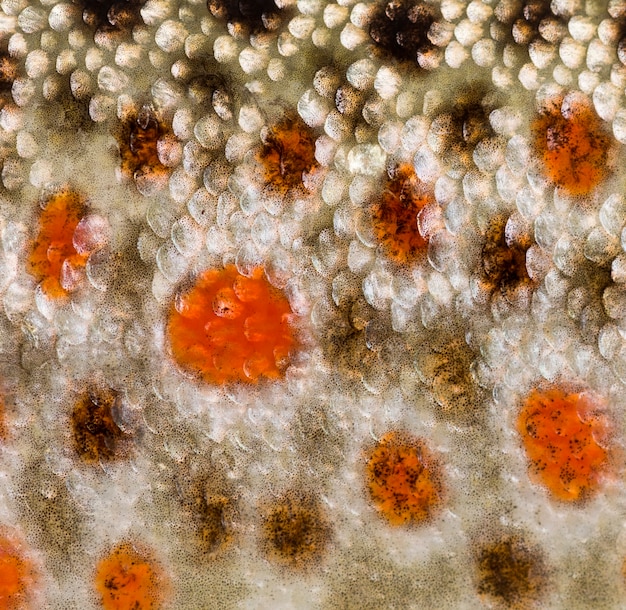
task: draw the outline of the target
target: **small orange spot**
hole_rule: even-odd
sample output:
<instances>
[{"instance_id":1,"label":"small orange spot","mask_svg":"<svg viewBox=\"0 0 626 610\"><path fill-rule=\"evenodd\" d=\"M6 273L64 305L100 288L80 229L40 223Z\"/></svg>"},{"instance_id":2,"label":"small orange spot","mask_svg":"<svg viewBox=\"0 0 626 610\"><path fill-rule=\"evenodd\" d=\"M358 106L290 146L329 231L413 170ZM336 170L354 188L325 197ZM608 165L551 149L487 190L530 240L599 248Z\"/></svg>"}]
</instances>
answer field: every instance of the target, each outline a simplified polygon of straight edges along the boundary
<instances>
[{"instance_id":1,"label":"small orange spot","mask_svg":"<svg viewBox=\"0 0 626 610\"><path fill-rule=\"evenodd\" d=\"M101 560L98 565L95 580L95 588L101 596L103 606L105 610L156 610L160 605L163 598L163 576L152 560L144 554L137 551L131 544L124 543L117 546L110 555Z\"/></svg>"},{"instance_id":2,"label":"small orange spot","mask_svg":"<svg viewBox=\"0 0 626 610\"><path fill-rule=\"evenodd\" d=\"M122 172L129 177L138 178L148 176L155 176L160 177L169 175L169 169L160 162L158 151L158 142L171 135L170 129L160 120L152 108L144 106L139 112L126 118L117 129L115 133L120 152Z\"/></svg>"},{"instance_id":3,"label":"small orange spot","mask_svg":"<svg viewBox=\"0 0 626 610\"><path fill-rule=\"evenodd\" d=\"M297 344L289 322L292 314L288 300L282 292L272 286L265 277L263 268L255 268L250 278L240 274L233 264L222 270L208 270L200 276L190 291L176 299L170 310L168 325L168 331L173 357L180 366L202 377L206 382L219 384L236 381L252 383L263 377L274 379L281 377L287 367L290 353Z\"/></svg>"},{"instance_id":4,"label":"small orange spot","mask_svg":"<svg viewBox=\"0 0 626 610\"><path fill-rule=\"evenodd\" d=\"M298 116L287 115L284 119L269 129L263 140L263 146L257 154L257 160L264 166L264 182L278 192L283 194L293 189L304 189L306 178L320 168L315 158L315 146L316 138L312 129Z\"/></svg>"},{"instance_id":5,"label":"small orange spot","mask_svg":"<svg viewBox=\"0 0 626 610\"><path fill-rule=\"evenodd\" d=\"M517 422L517 430L521 436L530 465L530 475L546 487L558 499L571 502L581 500L596 492L602 475L607 469L609 457L607 450L597 442L607 438L609 430L598 400L585 393L569 393L557 388L553 388L543 391L533 390L523 403Z\"/></svg>"},{"instance_id":6,"label":"small orange spot","mask_svg":"<svg viewBox=\"0 0 626 610\"><path fill-rule=\"evenodd\" d=\"M409 164L402 164L389 172L389 177L380 201L375 204L372 211L372 219L375 235L385 253L389 258L397 263L404 264L413 262L425 254L428 244L428 237L422 234L419 229L418 222L419 215L426 206L434 201L433 195L416 175L413 167Z\"/></svg>"},{"instance_id":7,"label":"small orange spot","mask_svg":"<svg viewBox=\"0 0 626 610\"><path fill-rule=\"evenodd\" d=\"M22 555L19 548L19 544L10 537L3 534L0 537L0 610L15 610L19 608L25 608L30 597L30 593L34 580L34 567Z\"/></svg>"},{"instance_id":8,"label":"small orange spot","mask_svg":"<svg viewBox=\"0 0 626 610\"><path fill-rule=\"evenodd\" d=\"M443 491L439 464L433 457L422 439L416 438L402 432L390 432L383 436L368 458L367 467L368 488L374 502L381 514L393 525L400 525L412 522L420 523L430 519L443 500Z\"/></svg>"},{"instance_id":9,"label":"small orange spot","mask_svg":"<svg viewBox=\"0 0 626 610\"><path fill-rule=\"evenodd\" d=\"M535 147L539 155L548 178L568 194L574 196L588 195L608 175L610 151L613 143L610 134L587 100L582 101L570 96L563 98L556 98L546 105L532 124Z\"/></svg>"},{"instance_id":10,"label":"small orange spot","mask_svg":"<svg viewBox=\"0 0 626 610\"><path fill-rule=\"evenodd\" d=\"M39 222L39 232L27 262L27 271L38 280L44 293L53 299L65 296L73 287L73 280L69 279L75 276L76 272L84 268L90 253L78 253L73 242L75 230L85 213L85 203L82 197L73 191L65 190L50 197L40 215Z\"/></svg>"}]
</instances>

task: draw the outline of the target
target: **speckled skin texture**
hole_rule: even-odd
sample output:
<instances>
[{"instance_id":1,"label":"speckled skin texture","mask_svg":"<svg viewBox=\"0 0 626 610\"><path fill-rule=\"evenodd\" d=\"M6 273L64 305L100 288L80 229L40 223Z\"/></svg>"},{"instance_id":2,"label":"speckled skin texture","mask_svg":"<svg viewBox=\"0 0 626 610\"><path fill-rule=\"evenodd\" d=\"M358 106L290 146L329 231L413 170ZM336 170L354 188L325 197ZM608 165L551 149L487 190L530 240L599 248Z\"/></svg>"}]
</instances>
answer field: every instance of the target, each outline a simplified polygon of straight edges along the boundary
<instances>
[{"instance_id":1,"label":"speckled skin texture","mask_svg":"<svg viewBox=\"0 0 626 610\"><path fill-rule=\"evenodd\" d=\"M626 138L625 4L618 0L363 2L352 0L221 1L189 0L104 1L0 0L0 538L0 607L91 610L139 605L167 609L474 609L478 608L617 609L626 606L625 559L626 211L624 161ZM172 339L171 328L192 304L195 318L181 344ZM81 204L59 216L53 204L66 196ZM196 290L204 277L229 279L212 290ZM532 411L533 398L548 391L568 399L543 401Z\"/></svg>"}]
</instances>

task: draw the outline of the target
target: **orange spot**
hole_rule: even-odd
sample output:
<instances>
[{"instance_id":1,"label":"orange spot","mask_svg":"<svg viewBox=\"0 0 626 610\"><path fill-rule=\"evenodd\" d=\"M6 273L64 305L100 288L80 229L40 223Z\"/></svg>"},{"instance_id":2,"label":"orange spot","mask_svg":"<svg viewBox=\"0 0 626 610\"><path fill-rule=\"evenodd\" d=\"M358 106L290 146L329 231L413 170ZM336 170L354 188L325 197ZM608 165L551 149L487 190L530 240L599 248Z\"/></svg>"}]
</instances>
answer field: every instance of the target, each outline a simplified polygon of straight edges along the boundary
<instances>
[{"instance_id":1,"label":"orange spot","mask_svg":"<svg viewBox=\"0 0 626 610\"><path fill-rule=\"evenodd\" d=\"M19 545L8 536L0 535L0 610L13 610L24 607L29 598L34 579L34 568L22 555L19 549Z\"/></svg>"},{"instance_id":2,"label":"orange spot","mask_svg":"<svg viewBox=\"0 0 626 610\"><path fill-rule=\"evenodd\" d=\"M151 560L139 552L131 545L126 542L117 546L109 556L99 562L95 579L95 588L101 596L103 606L105 610L153 610L159 607L163 597L163 576Z\"/></svg>"},{"instance_id":3,"label":"orange spot","mask_svg":"<svg viewBox=\"0 0 626 610\"><path fill-rule=\"evenodd\" d=\"M315 158L315 143L316 139L313 131L300 117L288 115L281 121L272 127L264 137L264 144L257 155L257 159L264 167L264 181L277 191L283 194L290 190L298 188L304 188L304 181L307 176L313 173L320 167Z\"/></svg>"},{"instance_id":4,"label":"orange spot","mask_svg":"<svg viewBox=\"0 0 626 610\"><path fill-rule=\"evenodd\" d=\"M263 268L256 268L250 277L241 276L233 264L222 270L210 270L201 275L191 290L177 299L170 309L168 331L173 357L180 366L198 375L208 382L218 384L236 381L257 382L261 376L272 379L281 378L288 364L289 354L296 344L293 330L289 323L292 312L288 301L282 292L271 286L265 277Z\"/></svg>"},{"instance_id":5,"label":"orange spot","mask_svg":"<svg viewBox=\"0 0 626 610\"><path fill-rule=\"evenodd\" d=\"M442 502L443 492L439 465L426 447L424 441L401 432L390 432L383 436L368 458L367 467L368 486L372 498L379 511L392 525L400 525L412 522L423 522L430 518Z\"/></svg>"},{"instance_id":6,"label":"orange spot","mask_svg":"<svg viewBox=\"0 0 626 610\"><path fill-rule=\"evenodd\" d=\"M161 163L158 153L158 142L171 135L170 131L151 108L143 107L139 112L126 118L118 128L115 134L119 147L121 159L121 169L125 175L135 178L143 177L147 175L160 177L169 174L169 169Z\"/></svg>"},{"instance_id":7,"label":"orange spot","mask_svg":"<svg viewBox=\"0 0 626 610\"><path fill-rule=\"evenodd\" d=\"M418 226L418 218L421 211L434 200L432 195L418 177L410 164L402 164L391 171L380 201L375 204L372 211L372 220L375 235L386 255L395 262L402 264L411 263L423 256L428 246L428 237L421 233Z\"/></svg>"},{"instance_id":8,"label":"orange spot","mask_svg":"<svg viewBox=\"0 0 626 610\"><path fill-rule=\"evenodd\" d=\"M533 121L532 126L535 145L548 178L568 194L573 196L588 195L608 174L609 154L612 144L612 139L603 123L592 108L589 102L565 98L556 98L540 111L540 116Z\"/></svg>"},{"instance_id":9,"label":"orange spot","mask_svg":"<svg viewBox=\"0 0 626 610\"><path fill-rule=\"evenodd\" d=\"M560 389L554 388L543 391L533 390L526 399L517 420L517 429L522 438L525 450L530 463L530 475L544 485L558 500L575 501L583 499L597 491L601 476L608 466L608 452L597 442L608 437L608 425L601 412L597 400L584 393L569 394Z\"/></svg>"},{"instance_id":10,"label":"orange spot","mask_svg":"<svg viewBox=\"0 0 626 610\"><path fill-rule=\"evenodd\" d=\"M67 272L71 275L74 271L84 269L89 253L79 253L73 244L74 233L85 212L85 204L83 198L75 192L64 190L50 197L40 215L39 222L39 232L27 262L27 272L33 276L41 283L41 287L45 294L52 298L59 298L65 296L71 288L65 282L64 277Z\"/></svg>"}]
</instances>

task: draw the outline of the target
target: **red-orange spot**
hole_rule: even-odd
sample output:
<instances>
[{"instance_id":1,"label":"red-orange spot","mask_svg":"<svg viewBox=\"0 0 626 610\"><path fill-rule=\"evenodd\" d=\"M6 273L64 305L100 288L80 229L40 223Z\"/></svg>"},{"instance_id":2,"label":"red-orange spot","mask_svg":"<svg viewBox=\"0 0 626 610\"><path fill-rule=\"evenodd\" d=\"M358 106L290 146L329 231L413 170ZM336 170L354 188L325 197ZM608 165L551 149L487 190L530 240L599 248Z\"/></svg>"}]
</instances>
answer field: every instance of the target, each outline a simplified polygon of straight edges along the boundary
<instances>
[{"instance_id":1,"label":"red-orange spot","mask_svg":"<svg viewBox=\"0 0 626 610\"><path fill-rule=\"evenodd\" d=\"M65 296L73 287L73 276L85 267L89 253L78 253L73 242L75 230L85 213L85 203L82 197L73 191L65 190L50 197L40 215L39 222L39 232L27 262L27 272L38 280L44 293L53 299Z\"/></svg>"},{"instance_id":2,"label":"red-orange spot","mask_svg":"<svg viewBox=\"0 0 626 610\"><path fill-rule=\"evenodd\" d=\"M530 463L530 475L547 488L555 498L570 502L584 499L596 492L599 486L602 474L607 470L609 458L607 450L599 443L608 437L609 432L608 423L602 415L601 405L598 400L586 393L569 393L557 387L545 390L533 390L523 403L517 422L517 427Z\"/></svg>"},{"instance_id":3,"label":"red-orange spot","mask_svg":"<svg viewBox=\"0 0 626 610\"><path fill-rule=\"evenodd\" d=\"M381 514L393 525L400 525L412 522L421 523L431 518L443 501L440 466L431 454L422 439L415 438L405 433L392 431L384 435L369 455L367 465L367 483L371 497Z\"/></svg>"},{"instance_id":4,"label":"red-orange spot","mask_svg":"<svg viewBox=\"0 0 626 610\"><path fill-rule=\"evenodd\" d=\"M0 610L14 610L27 607L34 580L34 569L31 563L24 558L19 548L19 544L10 537L3 534L0 538Z\"/></svg>"},{"instance_id":5,"label":"red-orange spot","mask_svg":"<svg viewBox=\"0 0 626 610\"><path fill-rule=\"evenodd\" d=\"M293 189L301 189L305 187L306 178L318 170L319 166L315 158L315 144L316 138L312 129L298 116L287 115L286 117L269 129L264 138L264 145L258 153L257 158L264 168L264 182L280 193L285 193Z\"/></svg>"},{"instance_id":6,"label":"red-orange spot","mask_svg":"<svg viewBox=\"0 0 626 610\"><path fill-rule=\"evenodd\" d=\"M252 383L263 377L274 379L282 377L288 364L290 353L296 345L294 331L289 322L292 314L288 300L282 292L272 286L265 277L263 268L255 268L250 278L240 274L233 264L222 270L210 270L203 273L189 291L178 298L171 308L167 328L173 357L180 366L198 375L208 382L218 384L236 381Z\"/></svg>"},{"instance_id":7,"label":"red-orange spot","mask_svg":"<svg viewBox=\"0 0 626 610\"><path fill-rule=\"evenodd\" d=\"M119 545L106 557L98 565L95 580L95 588L101 597L103 608L107 610L156 610L163 600L164 580L163 575L151 558L137 551L131 544L124 543Z\"/></svg>"},{"instance_id":8,"label":"red-orange spot","mask_svg":"<svg viewBox=\"0 0 626 610\"><path fill-rule=\"evenodd\" d=\"M535 147L541 159L542 166L548 178L568 194L574 196L588 195L608 175L610 151L613 141L605 125L597 115L588 101L583 101L569 97L553 99L540 111L540 115L532 123Z\"/></svg>"},{"instance_id":9,"label":"red-orange spot","mask_svg":"<svg viewBox=\"0 0 626 610\"><path fill-rule=\"evenodd\" d=\"M414 262L425 254L428 244L428 237L420 232L418 221L420 213L430 203L434 202L434 197L430 191L416 175L413 167L409 164L402 164L389 172L389 177L380 200L372 208L372 221L375 235L385 254L394 261L401 264Z\"/></svg>"},{"instance_id":10,"label":"red-orange spot","mask_svg":"<svg viewBox=\"0 0 626 610\"><path fill-rule=\"evenodd\" d=\"M157 177L166 177L169 173L169 169L162 164L159 157L158 142L171 135L171 131L159 118L152 108L145 106L137 113L129 116L122 122L115 133L120 152L122 172L130 177L139 178L148 176Z\"/></svg>"}]
</instances>

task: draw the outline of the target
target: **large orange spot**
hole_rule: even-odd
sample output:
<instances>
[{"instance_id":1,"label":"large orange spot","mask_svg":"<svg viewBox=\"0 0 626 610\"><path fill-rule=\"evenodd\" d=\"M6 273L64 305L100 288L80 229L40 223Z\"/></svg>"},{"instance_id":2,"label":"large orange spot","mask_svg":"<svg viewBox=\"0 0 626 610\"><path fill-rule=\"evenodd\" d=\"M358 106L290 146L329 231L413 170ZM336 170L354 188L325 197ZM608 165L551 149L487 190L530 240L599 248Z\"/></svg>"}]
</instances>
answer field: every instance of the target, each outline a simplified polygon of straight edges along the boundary
<instances>
[{"instance_id":1,"label":"large orange spot","mask_svg":"<svg viewBox=\"0 0 626 610\"><path fill-rule=\"evenodd\" d=\"M257 159L262 165L264 169L264 182L280 193L285 193L290 190L304 187L307 176L312 174L320 167L315 158L315 143L316 139L313 130L298 116L289 115L268 130L264 138L264 144L257 155Z\"/></svg>"},{"instance_id":2,"label":"large orange spot","mask_svg":"<svg viewBox=\"0 0 626 610\"><path fill-rule=\"evenodd\" d=\"M26 607L34 579L34 570L32 565L23 557L18 544L8 536L0 535L0 610L13 610Z\"/></svg>"},{"instance_id":3,"label":"large orange spot","mask_svg":"<svg viewBox=\"0 0 626 610\"><path fill-rule=\"evenodd\" d=\"M372 208L372 221L375 235L386 255L394 261L401 264L413 262L423 256L428 246L428 237L420 232L418 218L423 209L435 199L431 193L416 175L413 167L409 164L403 164L393 169L390 174L380 200Z\"/></svg>"},{"instance_id":4,"label":"large orange spot","mask_svg":"<svg viewBox=\"0 0 626 610\"><path fill-rule=\"evenodd\" d=\"M150 559L141 554L131 545L126 542L117 546L110 555L102 560L98 565L95 580L95 588L101 596L103 606L105 610L153 610L159 607L163 596L163 578L159 571Z\"/></svg>"},{"instance_id":5,"label":"large orange spot","mask_svg":"<svg viewBox=\"0 0 626 610\"><path fill-rule=\"evenodd\" d=\"M530 473L533 478L545 486L556 498L566 501L582 500L597 491L601 476L608 467L608 451L598 443L607 438L609 430L598 400L585 393L568 393L556 387L542 391L534 389L523 403L517 422L517 429L521 436L530 464Z\"/></svg>"},{"instance_id":6,"label":"large orange spot","mask_svg":"<svg viewBox=\"0 0 626 610\"><path fill-rule=\"evenodd\" d=\"M39 232L27 262L27 271L38 280L44 293L52 298L59 298L64 296L72 289L77 273L85 267L89 253L79 253L74 246L74 233L85 212L85 204L83 198L73 191L65 190L50 197L40 215L39 222Z\"/></svg>"},{"instance_id":7,"label":"large orange spot","mask_svg":"<svg viewBox=\"0 0 626 610\"><path fill-rule=\"evenodd\" d=\"M240 274L233 264L222 270L209 270L202 274L190 290L176 299L170 310L167 329L174 358L180 366L202 377L206 382L219 384L236 381L256 382L262 377L274 379L282 376L288 364L290 352L296 345L294 331L289 322L292 314L288 300L282 292L270 285L265 277L263 268L255 268L250 278Z\"/></svg>"},{"instance_id":8,"label":"large orange spot","mask_svg":"<svg viewBox=\"0 0 626 610\"><path fill-rule=\"evenodd\" d=\"M556 98L546 105L532 124L535 146L540 157L546 174L549 179L568 194L574 196L587 195L608 175L609 155L613 142L611 137L604 124L586 100L582 101L571 95L564 98Z\"/></svg>"},{"instance_id":9,"label":"large orange spot","mask_svg":"<svg viewBox=\"0 0 626 610\"><path fill-rule=\"evenodd\" d=\"M370 453L367 464L367 483L372 499L380 512L391 524L398 525L414 522L422 522L430 518L443 500L443 490L439 465L425 445L424 441L404 433L392 431L383 436L376 447Z\"/></svg>"}]
</instances>

